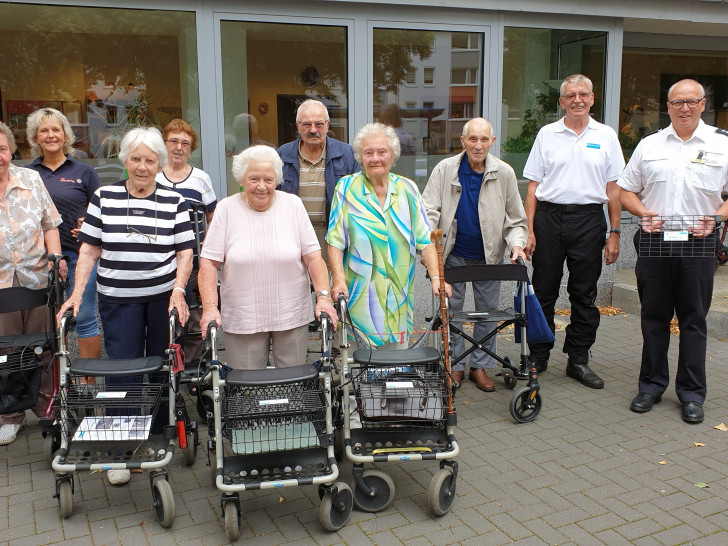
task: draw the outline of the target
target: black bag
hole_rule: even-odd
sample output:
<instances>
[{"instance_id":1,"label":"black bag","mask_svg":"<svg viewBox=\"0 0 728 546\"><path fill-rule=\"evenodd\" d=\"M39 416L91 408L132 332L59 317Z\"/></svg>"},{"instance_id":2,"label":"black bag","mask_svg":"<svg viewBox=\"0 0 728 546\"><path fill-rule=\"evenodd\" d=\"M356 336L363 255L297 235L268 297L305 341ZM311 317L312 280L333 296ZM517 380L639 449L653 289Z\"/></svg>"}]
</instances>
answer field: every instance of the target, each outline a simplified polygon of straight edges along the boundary
<instances>
[{"instance_id":1,"label":"black bag","mask_svg":"<svg viewBox=\"0 0 728 546\"><path fill-rule=\"evenodd\" d=\"M41 378L43 371L42 362L34 357L35 363L29 366L21 366L20 370L7 371L0 366L0 414L7 414L26 410L34 407L38 400ZM17 355L1 355L12 358Z\"/></svg>"}]
</instances>

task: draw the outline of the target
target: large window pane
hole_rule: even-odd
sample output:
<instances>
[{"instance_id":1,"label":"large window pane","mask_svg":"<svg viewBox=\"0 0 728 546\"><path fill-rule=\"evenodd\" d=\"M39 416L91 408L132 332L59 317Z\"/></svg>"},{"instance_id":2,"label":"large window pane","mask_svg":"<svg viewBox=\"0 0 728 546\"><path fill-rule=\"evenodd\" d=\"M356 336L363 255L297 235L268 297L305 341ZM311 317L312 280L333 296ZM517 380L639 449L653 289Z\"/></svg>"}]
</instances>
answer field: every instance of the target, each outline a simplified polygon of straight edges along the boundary
<instances>
[{"instance_id":1,"label":"large window pane","mask_svg":"<svg viewBox=\"0 0 728 546\"><path fill-rule=\"evenodd\" d=\"M446 156L461 151L459 138L464 124L470 118L481 115L482 92L481 73L483 53L483 34L476 33L375 28L373 32L374 75L373 73L374 120L392 125L400 137L402 156L394 167L394 172L415 180L422 190L434 165Z\"/></svg>"},{"instance_id":2,"label":"large window pane","mask_svg":"<svg viewBox=\"0 0 728 546\"><path fill-rule=\"evenodd\" d=\"M231 157L252 144L261 143L278 147L297 138L295 122L296 111L301 102L309 98L320 100L327 106L331 120L330 136L343 141L348 141L348 112L346 42L346 27L228 21L221 21L222 67L228 194L239 192L239 186L230 173Z\"/></svg>"},{"instance_id":3,"label":"large window pane","mask_svg":"<svg viewBox=\"0 0 728 546\"><path fill-rule=\"evenodd\" d=\"M603 120L603 102L606 44L607 36L604 32L506 27L503 60L503 113L500 134L501 157L513 167L518 177L522 177L523 168L538 130L543 126L559 119L561 113L558 105L559 87L564 78L570 74L581 73L589 77L594 85L595 103L590 110L592 115L598 122Z\"/></svg>"},{"instance_id":4,"label":"large window pane","mask_svg":"<svg viewBox=\"0 0 728 546\"><path fill-rule=\"evenodd\" d=\"M40 5L0 4L0 83L2 118L14 131L23 160L31 159L25 136L25 124L28 114L40 107L54 107L64 112L71 123L76 137L79 158L95 166L105 183L121 179L123 172L117 154L122 135L131 127L139 125L162 127L174 117L183 117L199 131L199 107L195 21L194 12L65 7ZM192 161L200 166L199 148Z\"/></svg>"},{"instance_id":5,"label":"large window pane","mask_svg":"<svg viewBox=\"0 0 728 546\"><path fill-rule=\"evenodd\" d=\"M619 134L620 141L625 157L629 158L640 139L645 135L671 124L666 108L667 92L671 85L683 78L696 79L705 87L707 101L702 118L706 123L728 130L728 56L725 52L685 51L658 49L625 48L623 52Z\"/></svg>"}]
</instances>

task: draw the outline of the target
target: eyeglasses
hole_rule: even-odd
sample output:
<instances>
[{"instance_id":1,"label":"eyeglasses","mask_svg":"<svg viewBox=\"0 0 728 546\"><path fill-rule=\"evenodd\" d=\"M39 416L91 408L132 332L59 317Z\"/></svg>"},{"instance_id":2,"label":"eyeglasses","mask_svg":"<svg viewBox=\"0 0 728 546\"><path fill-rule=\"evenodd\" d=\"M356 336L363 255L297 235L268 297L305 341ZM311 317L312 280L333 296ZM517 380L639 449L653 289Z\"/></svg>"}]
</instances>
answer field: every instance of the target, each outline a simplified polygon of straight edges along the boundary
<instances>
[{"instance_id":1,"label":"eyeglasses","mask_svg":"<svg viewBox=\"0 0 728 546\"><path fill-rule=\"evenodd\" d=\"M129 237L134 234L134 235L138 235L144 237L151 243L157 240L157 227L155 221L155 233L154 235L143 233L137 229L132 226L126 225L127 233L127 237Z\"/></svg>"},{"instance_id":2,"label":"eyeglasses","mask_svg":"<svg viewBox=\"0 0 728 546\"><path fill-rule=\"evenodd\" d=\"M667 102L672 105L676 109L682 109L683 105L687 105L690 109L694 109L705 99L703 98L699 99L677 100Z\"/></svg>"},{"instance_id":3,"label":"eyeglasses","mask_svg":"<svg viewBox=\"0 0 728 546\"><path fill-rule=\"evenodd\" d=\"M175 138L172 138L165 141L170 144L175 148L180 145L183 149L187 149L191 146L191 142L186 140L180 140Z\"/></svg>"},{"instance_id":4,"label":"eyeglasses","mask_svg":"<svg viewBox=\"0 0 728 546\"><path fill-rule=\"evenodd\" d=\"M589 99L592 93L582 92L577 94L575 93L569 94L561 97L563 98L563 99L569 102L574 101L577 97L582 100L586 100Z\"/></svg>"},{"instance_id":5,"label":"eyeglasses","mask_svg":"<svg viewBox=\"0 0 728 546\"><path fill-rule=\"evenodd\" d=\"M309 130L313 127L314 127L318 130L319 130L323 129L328 121L329 120L325 121L318 121L313 123L311 122L299 122L299 123L304 129Z\"/></svg>"}]
</instances>

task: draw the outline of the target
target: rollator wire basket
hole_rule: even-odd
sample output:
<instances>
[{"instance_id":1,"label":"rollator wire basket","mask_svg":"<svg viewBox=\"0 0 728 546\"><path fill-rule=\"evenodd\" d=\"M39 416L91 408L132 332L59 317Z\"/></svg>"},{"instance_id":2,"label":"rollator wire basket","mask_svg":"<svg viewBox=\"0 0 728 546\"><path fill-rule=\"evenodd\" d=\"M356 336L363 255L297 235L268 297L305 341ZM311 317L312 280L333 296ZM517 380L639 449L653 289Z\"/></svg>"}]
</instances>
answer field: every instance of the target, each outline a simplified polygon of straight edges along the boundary
<instances>
[{"instance_id":1,"label":"rollator wire basket","mask_svg":"<svg viewBox=\"0 0 728 546\"><path fill-rule=\"evenodd\" d=\"M408 364L399 366L379 366L363 365L352 368L352 380L357 408L362 428L369 429L400 428L414 430L444 428L447 409L446 377L444 372L430 364L425 365Z\"/></svg>"},{"instance_id":2,"label":"rollator wire basket","mask_svg":"<svg viewBox=\"0 0 728 546\"><path fill-rule=\"evenodd\" d=\"M152 423L160 406L163 392L167 389L166 385L159 383L124 385L115 384L111 387L106 387L102 384L84 385L74 376L73 385L66 391L61 392L68 408L67 431L67 438L69 442L131 441L138 442L146 440L149 436Z\"/></svg>"},{"instance_id":3,"label":"rollator wire basket","mask_svg":"<svg viewBox=\"0 0 728 546\"><path fill-rule=\"evenodd\" d=\"M639 224L640 228L637 233L637 255L642 258L655 257L676 257L715 258L718 248L718 237L715 229L706 237L696 237L693 233L695 229L699 230L702 224L701 219L709 218L715 220L715 228L721 223L721 216L705 215L677 215L673 216L633 217L631 222Z\"/></svg>"},{"instance_id":4,"label":"rollator wire basket","mask_svg":"<svg viewBox=\"0 0 728 546\"><path fill-rule=\"evenodd\" d=\"M276 385L257 386L226 386L222 405L223 435L230 441L232 452L239 454L247 454L277 452L326 446L326 413L327 401L317 376L316 378Z\"/></svg>"}]
</instances>

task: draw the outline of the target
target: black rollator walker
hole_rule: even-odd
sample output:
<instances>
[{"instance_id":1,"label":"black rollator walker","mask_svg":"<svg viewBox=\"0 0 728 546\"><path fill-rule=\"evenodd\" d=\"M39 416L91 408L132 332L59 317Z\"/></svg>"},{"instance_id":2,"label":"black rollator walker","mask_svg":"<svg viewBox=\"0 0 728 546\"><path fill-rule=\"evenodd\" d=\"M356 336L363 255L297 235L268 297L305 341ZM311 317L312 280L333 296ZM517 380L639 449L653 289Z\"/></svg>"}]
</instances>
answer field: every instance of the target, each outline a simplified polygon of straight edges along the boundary
<instances>
[{"instance_id":1,"label":"black rollator walker","mask_svg":"<svg viewBox=\"0 0 728 546\"><path fill-rule=\"evenodd\" d=\"M342 430L338 432L337 444L353 464L355 507L366 512L377 512L385 509L394 499L395 483L387 473L376 469L364 469L364 464L429 460L439 462L439 470L434 473L428 491L428 504L433 514L439 516L446 514L454 502L458 470L457 457L460 450L453 431L457 421L454 407L447 338L447 314L443 312L444 324L441 330L433 333L443 335L444 352L432 346L422 346L400 350L356 349L349 358L349 343L344 323L351 325L345 298L341 295L338 302L342 323L340 337L342 383L340 388ZM439 288L443 310L445 306L444 283ZM442 267L441 239L437 239L441 271Z\"/></svg>"},{"instance_id":2,"label":"black rollator walker","mask_svg":"<svg viewBox=\"0 0 728 546\"><path fill-rule=\"evenodd\" d=\"M212 418L208 424L211 438L208 444L211 483L221 491L221 504L227 536L232 542L240 536L241 505L239 493L250 490L317 485L321 501L319 519L324 530L336 531L345 525L351 513L353 502L351 488L345 483L337 480L339 471L334 452L334 432L332 416L332 364L330 357L332 330L330 319L323 313L321 317L322 341L322 356L319 370L311 364L282 368L268 368L260 370L235 370L221 364L217 359L216 341L218 325L211 323L206 341L210 344L211 360L202 381L211 384L211 389L202 394L213 400Z\"/></svg>"},{"instance_id":3,"label":"black rollator walker","mask_svg":"<svg viewBox=\"0 0 728 546\"><path fill-rule=\"evenodd\" d=\"M148 469L153 504L157 518L163 527L171 527L175 518L175 504L166 466L171 462L178 437L185 454L185 461L189 466L195 462L197 433L195 424L189 420L179 388L179 377L183 369L180 352L174 342L180 330L175 309L169 316L170 347L165 358L154 356L123 360L79 359L70 363L65 339L74 319L70 308L61 318L58 336L60 373L60 387L58 421L60 432L60 446L52 461L52 467L56 474L54 495L58 500L60 517L69 518L73 512L74 472ZM156 419L163 424L161 434L152 429ZM96 377L96 384L85 384L82 379L89 376ZM134 376L123 384L112 379Z\"/></svg>"},{"instance_id":4,"label":"black rollator walker","mask_svg":"<svg viewBox=\"0 0 728 546\"><path fill-rule=\"evenodd\" d=\"M521 308L517 310L513 308L499 309L482 309L452 313L447 309L449 317L449 329L452 334L463 337L471 346L450 363L454 365L465 359L476 349L482 350L503 366L496 375L503 377L505 386L513 390L520 380L528 381L527 385L520 387L513 393L509 406L510 413L516 422L521 423L533 421L541 411L541 399L537 372L528 358L526 301L528 284L528 272L523 260L519 258L516 264L469 265L444 269L444 277L449 284L478 281L518 281L517 289L520 293ZM501 357L485 346L485 342L512 325L520 330L520 362L516 366L508 356ZM482 339L476 339L464 331L463 323L479 323L477 322L497 323L496 327Z\"/></svg>"}]
</instances>

